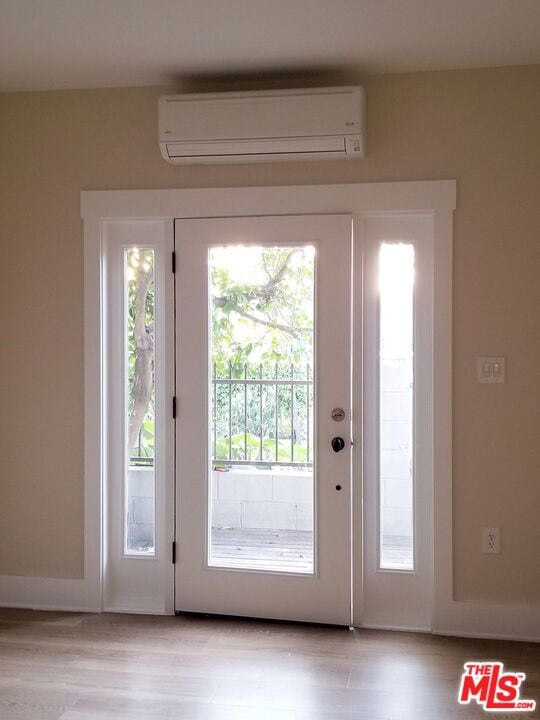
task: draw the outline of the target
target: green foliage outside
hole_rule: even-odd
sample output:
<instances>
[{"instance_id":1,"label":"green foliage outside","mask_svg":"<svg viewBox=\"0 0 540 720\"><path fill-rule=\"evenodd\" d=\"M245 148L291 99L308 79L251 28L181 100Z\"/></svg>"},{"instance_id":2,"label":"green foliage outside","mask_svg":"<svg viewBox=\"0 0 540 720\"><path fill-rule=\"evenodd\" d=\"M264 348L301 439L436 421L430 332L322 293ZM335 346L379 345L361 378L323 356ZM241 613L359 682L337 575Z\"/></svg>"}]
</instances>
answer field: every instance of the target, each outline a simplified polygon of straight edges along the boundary
<instances>
[{"instance_id":1,"label":"green foliage outside","mask_svg":"<svg viewBox=\"0 0 540 720\"><path fill-rule=\"evenodd\" d=\"M313 405L312 393L306 385L295 385L293 398L290 384L278 386L276 411L276 385L249 385L247 396L243 385L218 383L220 379L306 380L313 377L313 313L314 253L312 248L240 247L229 246L211 250L209 256L211 303L211 353L212 375L217 381L213 397L213 455L216 460L229 460L229 435L231 435L231 459L258 462L291 461L291 443L295 462L306 462L308 458L308 411ZM127 282L129 415L133 420L141 393L142 356L152 345L151 388L146 387L144 418L139 412L138 432L131 453L138 463L151 462L154 455L154 398L153 365L154 303L153 254L142 249L136 257L133 248L126 253ZM276 454L276 412L278 417ZM261 425L263 454L261 459ZM263 408L261 417L261 391Z\"/></svg>"},{"instance_id":2,"label":"green foliage outside","mask_svg":"<svg viewBox=\"0 0 540 720\"><path fill-rule=\"evenodd\" d=\"M228 376L230 363L236 372L242 372L245 363L256 365L262 363L265 375L274 376L276 362L284 368L309 362L313 352L313 291L314 263L311 249L301 250L284 248L242 248L228 247L212 249L210 256L213 310L212 319L212 359L218 374Z\"/></svg>"},{"instance_id":3,"label":"green foliage outside","mask_svg":"<svg viewBox=\"0 0 540 720\"><path fill-rule=\"evenodd\" d=\"M247 460L256 463L260 461L260 438L250 433L239 433L231 436L231 455L233 460ZM215 456L216 462L216 466L219 466L219 460L226 460L229 456L229 441L227 437L220 437L217 441L217 450ZM280 439L278 442L278 448L277 461L287 462L291 460L291 443L287 440ZM271 462L276 456L276 445L275 440L267 438L263 440L263 458L267 461ZM294 458L295 462L307 462L307 447L302 445L294 444ZM247 445L247 457L245 454L245 442Z\"/></svg>"},{"instance_id":4,"label":"green foliage outside","mask_svg":"<svg viewBox=\"0 0 540 720\"><path fill-rule=\"evenodd\" d=\"M154 271L154 252L149 250L130 248L125 254L127 329L128 413L130 434L133 434L133 442L129 442L131 458L136 459L136 464L152 464L154 456L155 417L154 368L154 304L155 294ZM137 415L135 431L130 427Z\"/></svg>"},{"instance_id":5,"label":"green foliage outside","mask_svg":"<svg viewBox=\"0 0 540 720\"><path fill-rule=\"evenodd\" d=\"M294 389L294 403L290 385L251 385L246 393L242 384L220 384L218 379L312 380L313 364L313 306L314 254L311 248L302 249L261 247L243 248L214 248L210 253L210 273L212 293L212 360L214 377L217 381L213 400L216 441L213 447L213 455L216 460L237 460L267 462L308 462L308 408L313 406L312 394L307 385L297 385ZM229 459L229 435L231 435L231 450ZM276 450L276 412L278 419ZM261 453L261 426L262 430L262 458ZM263 398L261 418L261 391ZM229 399L231 415L229 426Z\"/></svg>"}]
</instances>

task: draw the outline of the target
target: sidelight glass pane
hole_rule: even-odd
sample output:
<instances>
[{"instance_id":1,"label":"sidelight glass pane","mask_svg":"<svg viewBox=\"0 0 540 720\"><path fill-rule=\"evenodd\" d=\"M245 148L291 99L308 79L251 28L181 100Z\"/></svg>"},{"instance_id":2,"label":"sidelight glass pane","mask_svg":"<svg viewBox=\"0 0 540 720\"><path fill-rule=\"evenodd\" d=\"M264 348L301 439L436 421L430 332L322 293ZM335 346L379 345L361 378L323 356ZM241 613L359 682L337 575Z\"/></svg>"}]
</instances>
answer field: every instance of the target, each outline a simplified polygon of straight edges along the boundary
<instances>
[{"instance_id":1,"label":"sidelight glass pane","mask_svg":"<svg viewBox=\"0 0 540 720\"><path fill-rule=\"evenodd\" d=\"M414 247L410 244L395 243L381 245L379 260L379 287L380 293L379 338L379 430L380 568L385 569L414 570L413 460L413 417L414 349L413 333L414 301Z\"/></svg>"},{"instance_id":2,"label":"sidelight glass pane","mask_svg":"<svg viewBox=\"0 0 540 720\"><path fill-rule=\"evenodd\" d=\"M134 247L124 250L125 365L126 373L125 432L126 453L124 549L126 554L155 555L155 411L154 345L155 315L154 250Z\"/></svg>"},{"instance_id":3,"label":"sidelight glass pane","mask_svg":"<svg viewBox=\"0 0 540 720\"><path fill-rule=\"evenodd\" d=\"M209 252L209 316L210 356L209 385L210 409L209 442L211 462L209 470L209 564L213 566L282 572L313 573L313 416L314 276L315 250L310 246L288 247L246 246L213 247Z\"/></svg>"}]
</instances>

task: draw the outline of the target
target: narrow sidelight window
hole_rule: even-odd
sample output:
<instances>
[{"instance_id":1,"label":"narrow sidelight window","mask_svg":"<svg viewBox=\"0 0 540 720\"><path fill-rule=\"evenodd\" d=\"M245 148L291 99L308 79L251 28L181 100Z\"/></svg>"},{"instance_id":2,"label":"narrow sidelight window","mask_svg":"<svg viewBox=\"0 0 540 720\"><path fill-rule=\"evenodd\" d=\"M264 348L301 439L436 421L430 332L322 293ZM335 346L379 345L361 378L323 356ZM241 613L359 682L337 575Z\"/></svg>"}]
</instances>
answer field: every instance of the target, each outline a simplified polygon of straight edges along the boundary
<instances>
[{"instance_id":1,"label":"narrow sidelight window","mask_svg":"<svg viewBox=\"0 0 540 720\"><path fill-rule=\"evenodd\" d=\"M124 358L125 380L124 429L126 455L124 485L124 553L131 555L143 554L147 556L155 554L155 384L154 364L155 312L154 250L132 247L124 250Z\"/></svg>"},{"instance_id":2,"label":"narrow sidelight window","mask_svg":"<svg viewBox=\"0 0 540 720\"><path fill-rule=\"evenodd\" d=\"M415 257L413 244L385 243L380 247L379 260L379 504L379 565L381 569L414 570L414 456L413 452L414 414L413 394L414 390L414 289Z\"/></svg>"}]
</instances>

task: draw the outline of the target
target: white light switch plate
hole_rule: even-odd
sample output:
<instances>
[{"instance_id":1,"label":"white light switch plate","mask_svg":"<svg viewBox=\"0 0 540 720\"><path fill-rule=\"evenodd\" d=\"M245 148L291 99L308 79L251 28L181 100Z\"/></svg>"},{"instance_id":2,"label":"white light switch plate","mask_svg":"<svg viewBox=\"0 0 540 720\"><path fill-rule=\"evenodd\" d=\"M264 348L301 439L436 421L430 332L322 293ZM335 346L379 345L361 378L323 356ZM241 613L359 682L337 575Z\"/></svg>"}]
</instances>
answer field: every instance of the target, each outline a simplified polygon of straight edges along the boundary
<instances>
[{"instance_id":1,"label":"white light switch plate","mask_svg":"<svg viewBox=\"0 0 540 720\"><path fill-rule=\"evenodd\" d=\"M505 363L505 357L497 357L477 357L477 379L478 383L505 383L506 372Z\"/></svg>"}]
</instances>

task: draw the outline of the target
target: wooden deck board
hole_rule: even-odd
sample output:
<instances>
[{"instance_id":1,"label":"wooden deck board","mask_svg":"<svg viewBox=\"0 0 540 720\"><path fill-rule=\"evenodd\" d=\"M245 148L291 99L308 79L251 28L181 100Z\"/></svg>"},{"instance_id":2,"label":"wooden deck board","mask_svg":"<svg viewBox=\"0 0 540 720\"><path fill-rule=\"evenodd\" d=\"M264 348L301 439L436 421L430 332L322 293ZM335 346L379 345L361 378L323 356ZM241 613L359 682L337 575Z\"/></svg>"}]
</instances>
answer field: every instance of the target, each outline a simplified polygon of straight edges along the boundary
<instances>
[{"instance_id":1,"label":"wooden deck board","mask_svg":"<svg viewBox=\"0 0 540 720\"><path fill-rule=\"evenodd\" d=\"M313 569L313 536L311 532L285 530L246 529L221 529L213 528L212 533L212 565L224 567L239 567L287 572L295 572L310 573Z\"/></svg>"},{"instance_id":2,"label":"wooden deck board","mask_svg":"<svg viewBox=\"0 0 540 720\"><path fill-rule=\"evenodd\" d=\"M310 573L313 569L313 533L306 531L235 528L226 529L212 528L212 565L226 567L265 569L286 572L297 572ZM395 569L405 569L409 567L412 549L410 541L407 537L384 536L382 540L384 555L388 567Z\"/></svg>"}]
</instances>

